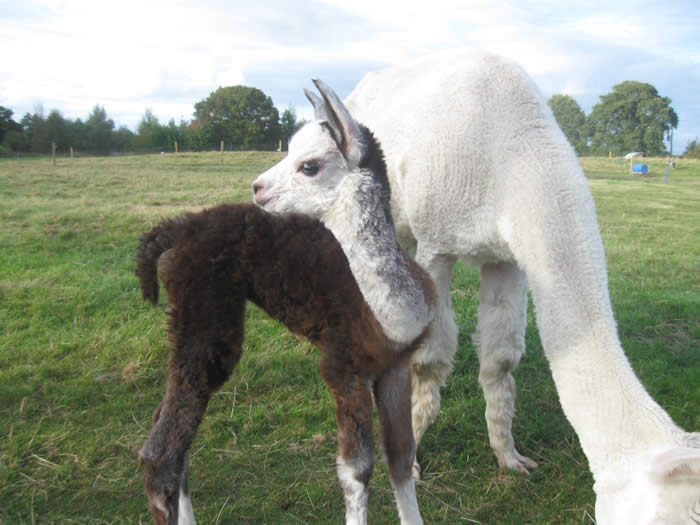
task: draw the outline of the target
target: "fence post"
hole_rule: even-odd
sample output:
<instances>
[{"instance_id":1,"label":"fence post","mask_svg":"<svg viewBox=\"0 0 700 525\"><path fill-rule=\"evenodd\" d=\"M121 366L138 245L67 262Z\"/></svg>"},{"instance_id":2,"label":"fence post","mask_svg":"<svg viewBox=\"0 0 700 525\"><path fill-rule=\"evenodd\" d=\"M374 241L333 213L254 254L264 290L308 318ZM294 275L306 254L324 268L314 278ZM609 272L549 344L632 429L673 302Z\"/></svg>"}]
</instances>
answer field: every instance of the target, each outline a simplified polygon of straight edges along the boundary
<instances>
[{"instance_id":1,"label":"fence post","mask_svg":"<svg viewBox=\"0 0 700 525\"><path fill-rule=\"evenodd\" d=\"M224 144L224 140L221 140L220 146L221 158L221 163L223 166L223 162Z\"/></svg>"},{"instance_id":2,"label":"fence post","mask_svg":"<svg viewBox=\"0 0 700 525\"><path fill-rule=\"evenodd\" d=\"M72 145L70 148L70 156L71 162L72 162L74 155Z\"/></svg>"},{"instance_id":3,"label":"fence post","mask_svg":"<svg viewBox=\"0 0 700 525\"><path fill-rule=\"evenodd\" d=\"M52 142L52 160L53 166L56 166L56 146L55 142Z\"/></svg>"},{"instance_id":4,"label":"fence post","mask_svg":"<svg viewBox=\"0 0 700 525\"><path fill-rule=\"evenodd\" d=\"M175 153L178 153L178 143L179 142L175 141Z\"/></svg>"}]
</instances>

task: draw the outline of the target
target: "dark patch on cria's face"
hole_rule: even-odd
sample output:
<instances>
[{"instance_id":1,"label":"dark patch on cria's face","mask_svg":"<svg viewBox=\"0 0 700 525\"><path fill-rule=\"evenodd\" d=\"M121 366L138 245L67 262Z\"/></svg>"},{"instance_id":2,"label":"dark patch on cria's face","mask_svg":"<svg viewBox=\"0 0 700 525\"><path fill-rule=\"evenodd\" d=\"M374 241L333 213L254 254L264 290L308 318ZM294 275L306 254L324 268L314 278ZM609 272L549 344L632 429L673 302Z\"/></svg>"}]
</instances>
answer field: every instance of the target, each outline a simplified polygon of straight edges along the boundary
<instances>
[{"instance_id":1,"label":"dark patch on cria's face","mask_svg":"<svg viewBox=\"0 0 700 525\"><path fill-rule=\"evenodd\" d=\"M369 170L372 174L373 178L378 184L381 189L381 195L382 203L390 204L391 191L387 173L387 169L384 154L379 142L371 131L363 125L358 124L362 132L366 149L364 154L359 163L359 168Z\"/></svg>"}]
</instances>

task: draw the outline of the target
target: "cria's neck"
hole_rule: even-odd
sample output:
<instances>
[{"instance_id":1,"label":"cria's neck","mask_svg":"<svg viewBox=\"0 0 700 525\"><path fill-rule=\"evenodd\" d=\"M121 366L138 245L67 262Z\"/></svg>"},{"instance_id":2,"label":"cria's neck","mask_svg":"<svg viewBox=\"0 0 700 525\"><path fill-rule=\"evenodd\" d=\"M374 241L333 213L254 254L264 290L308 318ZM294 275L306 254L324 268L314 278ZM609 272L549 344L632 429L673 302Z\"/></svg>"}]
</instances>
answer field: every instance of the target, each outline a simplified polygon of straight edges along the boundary
<instances>
[{"instance_id":1,"label":"cria's neck","mask_svg":"<svg viewBox=\"0 0 700 525\"><path fill-rule=\"evenodd\" d=\"M344 181L340 196L324 216L323 221L335 236L349 261L350 267L364 298L389 339L399 343L411 342L422 333L428 323L432 320L433 310L428 297L425 282L400 247L388 206L388 200L369 172L357 172L348 175Z\"/></svg>"}]
</instances>

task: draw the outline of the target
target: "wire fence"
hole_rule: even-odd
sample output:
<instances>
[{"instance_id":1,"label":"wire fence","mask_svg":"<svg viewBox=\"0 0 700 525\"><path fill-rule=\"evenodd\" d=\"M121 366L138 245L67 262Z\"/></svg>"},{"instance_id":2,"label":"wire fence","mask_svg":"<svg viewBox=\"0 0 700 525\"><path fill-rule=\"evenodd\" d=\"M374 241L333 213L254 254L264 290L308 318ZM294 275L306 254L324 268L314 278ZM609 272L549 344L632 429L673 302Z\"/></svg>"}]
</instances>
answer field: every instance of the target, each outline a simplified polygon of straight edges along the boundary
<instances>
[{"instance_id":1,"label":"wire fence","mask_svg":"<svg viewBox=\"0 0 700 525\"><path fill-rule=\"evenodd\" d=\"M31 159L48 157L53 158L67 158L144 155L175 153L216 152L255 151L282 151L282 142L272 143L246 144L238 144L221 140L217 144L211 143L199 148L183 147L177 142L171 145L156 147L140 147L128 146L113 149L107 153L94 151L88 149L58 148L52 144L50 152L43 153L29 152L0 152L0 158Z\"/></svg>"}]
</instances>

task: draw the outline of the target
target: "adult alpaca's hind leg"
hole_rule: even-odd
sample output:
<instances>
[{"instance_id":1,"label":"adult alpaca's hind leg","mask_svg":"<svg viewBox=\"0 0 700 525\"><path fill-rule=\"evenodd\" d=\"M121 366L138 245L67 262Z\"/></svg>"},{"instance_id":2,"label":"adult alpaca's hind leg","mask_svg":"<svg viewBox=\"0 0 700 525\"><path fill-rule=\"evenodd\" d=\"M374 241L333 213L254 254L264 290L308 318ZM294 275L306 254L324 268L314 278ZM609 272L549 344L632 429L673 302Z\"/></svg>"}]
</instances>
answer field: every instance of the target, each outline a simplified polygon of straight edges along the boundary
<instances>
[{"instance_id":1,"label":"adult alpaca's hind leg","mask_svg":"<svg viewBox=\"0 0 700 525\"><path fill-rule=\"evenodd\" d=\"M450 289L452 270L456 260L454 256L436 255L423 252L419 244L416 260L429 274L434 281L437 295L437 309L427 337L411 357L412 405L412 424L415 441L418 446L426 430L436 420L441 404L440 387L445 385L446 380L453 368L453 361L457 348L458 331L451 303ZM412 472L417 480L420 475L420 468L416 459Z\"/></svg>"},{"instance_id":2,"label":"adult alpaca's hind leg","mask_svg":"<svg viewBox=\"0 0 700 525\"><path fill-rule=\"evenodd\" d=\"M416 447L412 431L411 418L411 384L409 368L407 364L389 369L375 383L375 398L379 413L385 454L398 509L401 524L423 524L418 507L415 489L415 482L412 472Z\"/></svg>"},{"instance_id":3,"label":"adult alpaca's hind leg","mask_svg":"<svg viewBox=\"0 0 700 525\"><path fill-rule=\"evenodd\" d=\"M512 433L512 421L515 411L515 383L511 372L518 364L525 350L524 339L527 317L527 282L524 273L511 263L498 263L496 264L484 264L481 269L480 300L477 331L473 338L478 347L480 366L479 380L483 390L486 403L486 418L490 443L498 459L499 467L524 472L537 466L535 462L528 458L519 454L515 448Z\"/></svg>"}]
</instances>

